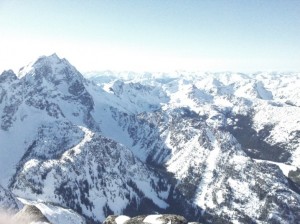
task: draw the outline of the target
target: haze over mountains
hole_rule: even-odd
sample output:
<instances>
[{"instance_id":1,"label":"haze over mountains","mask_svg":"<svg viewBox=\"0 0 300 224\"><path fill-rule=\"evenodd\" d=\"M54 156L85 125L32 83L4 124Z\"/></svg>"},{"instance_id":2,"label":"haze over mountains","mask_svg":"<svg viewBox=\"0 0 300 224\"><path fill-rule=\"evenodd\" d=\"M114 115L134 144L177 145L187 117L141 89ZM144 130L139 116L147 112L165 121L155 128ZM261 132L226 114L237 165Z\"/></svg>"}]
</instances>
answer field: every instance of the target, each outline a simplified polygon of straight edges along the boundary
<instances>
[{"instance_id":1,"label":"haze over mountains","mask_svg":"<svg viewBox=\"0 0 300 224\"><path fill-rule=\"evenodd\" d=\"M110 214L123 214L133 216L141 214L172 213L183 215L190 221L199 221L206 223L300 223L300 73L259 73L253 74L229 73L188 73L174 74L130 73L115 74L109 72L92 74L87 79L67 61L54 55L41 57L35 62L24 67L15 75L10 69L0 74L0 207L10 212L26 211L26 204L41 212L50 223L100 223Z\"/></svg>"}]
</instances>

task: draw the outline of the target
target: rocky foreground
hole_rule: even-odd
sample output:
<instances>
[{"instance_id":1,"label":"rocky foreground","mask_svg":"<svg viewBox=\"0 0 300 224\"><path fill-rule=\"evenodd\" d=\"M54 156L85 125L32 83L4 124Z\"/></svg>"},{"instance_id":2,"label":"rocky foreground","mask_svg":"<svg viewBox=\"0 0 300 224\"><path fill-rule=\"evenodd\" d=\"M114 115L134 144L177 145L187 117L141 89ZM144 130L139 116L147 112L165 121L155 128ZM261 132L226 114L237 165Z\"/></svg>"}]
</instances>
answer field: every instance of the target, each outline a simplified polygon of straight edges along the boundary
<instances>
[{"instance_id":1,"label":"rocky foreground","mask_svg":"<svg viewBox=\"0 0 300 224\"><path fill-rule=\"evenodd\" d=\"M142 223L149 224L201 224L198 222L189 222L182 216L177 215L173 214L154 214L152 215L142 215L134 217L131 217L123 215L111 215L106 218L103 224L138 224ZM50 221L44 213L46 213L37 207L39 206L31 205L25 205L19 212L11 216L7 215L4 217L0 218L0 224L56 224L56 222Z\"/></svg>"},{"instance_id":2,"label":"rocky foreground","mask_svg":"<svg viewBox=\"0 0 300 224\"><path fill-rule=\"evenodd\" d=\"M103 224L138 224L142 223L149 224L194 224L201 224L198 222L189 222L182 216L171 214L155 214L153 215L142 215L134 217L130 217L122 215L118 216L116 215L112 215L107 217Z\"/></svg>"}]
</instances>

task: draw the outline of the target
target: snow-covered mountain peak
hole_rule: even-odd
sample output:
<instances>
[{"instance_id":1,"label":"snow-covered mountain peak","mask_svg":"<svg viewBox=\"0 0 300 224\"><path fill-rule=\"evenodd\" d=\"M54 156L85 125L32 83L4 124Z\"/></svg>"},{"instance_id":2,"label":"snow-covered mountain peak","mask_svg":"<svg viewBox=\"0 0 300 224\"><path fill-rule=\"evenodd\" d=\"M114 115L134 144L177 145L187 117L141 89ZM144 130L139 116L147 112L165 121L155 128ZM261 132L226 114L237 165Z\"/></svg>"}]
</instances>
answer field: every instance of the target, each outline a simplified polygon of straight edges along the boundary
<instances>
[{"instance_id":1,"label":"snow-covered mountain peak","mask_svg":"<svg viewBox=\"0 0 300 224\"><path fill-rule=\"evenodd\" d=\"M33 77L35 80L39 79L44 78L49 81L59 83L64 80L65 81L69 82L72 80L82 80L83 76L77 71L75 67L70 64L67 60L63 58L63 59L59 58L56 54L53 54L49 56L43 56L37 59L35 62L31 63L24 67L19 70L18 76L20 79L24 77L28 80L29 80Z\"/></svg>"},{"instance_id":2,"label":"snow-covered mountain peak","mask_svg":"<svg viewBox=\"0 0 300 224\"><path fill-rule=\"evenodd\" d=\"M62 96L63 98L67 97L73 100L79 100L81 104L85 105L88 100L89 104L89 108L92 104L92 101L85 87L85 83L86 81L80 72L65 59L61 59L55 54L52 55L40 57L37 61L28 65L20 70L18 76L24 88L23 93L28 91L32 92L29 94L34 94L42 92L48 95L53 95L53 97ZM31 86L31 88L27 87ZM85 99L90 98L87 100Z\"/></svg>"},{"instance_id":3,"label":"snow-covered mountain peak","mask_svg":"<svg viewBox=\"0 0 300 224\"><path fill-rule=\"evenodd\" d=\"M7 71L5 70L0 76L0 83L9 82L10 82L17 79L17 77L15 73L11 70L7 70Z\"/></svg>"},{"instance_id":4,"label":"snow-covered mountain peak","mask_svg":"<svg viewBox=\"0 0 300 224\"><path fill-rule=\"evenodd\" d=\"M63 60L66 60L64 59L59 58L57 54L55 53L51 54L53 55L46 56L42 56L38 58L37 62L40 61L47 61L51 63L58 63Z\"/></svg>"}]
</instances>

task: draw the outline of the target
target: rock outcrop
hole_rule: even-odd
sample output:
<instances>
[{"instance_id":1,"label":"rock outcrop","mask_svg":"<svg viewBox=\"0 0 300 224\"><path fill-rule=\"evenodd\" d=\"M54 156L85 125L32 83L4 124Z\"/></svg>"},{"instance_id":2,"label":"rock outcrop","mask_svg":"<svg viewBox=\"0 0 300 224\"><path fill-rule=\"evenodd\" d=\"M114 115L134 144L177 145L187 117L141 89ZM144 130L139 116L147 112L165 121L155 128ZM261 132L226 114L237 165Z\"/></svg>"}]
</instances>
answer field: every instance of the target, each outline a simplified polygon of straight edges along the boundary
<instances>
[{"instance_id":1,"label":"rock outcrop","mask_svg":"<svg viewBox=\"0 0 300 224\"><path fill-rule=\"evenodd\" d=\"M172 214L154 214L152 215L142 215L130 218L130 217L122 215L118 216L116 215L112 215L107 217L103 224L201 224L198 222L188 222L183 216Z\"/></svg>"}]
</instances>

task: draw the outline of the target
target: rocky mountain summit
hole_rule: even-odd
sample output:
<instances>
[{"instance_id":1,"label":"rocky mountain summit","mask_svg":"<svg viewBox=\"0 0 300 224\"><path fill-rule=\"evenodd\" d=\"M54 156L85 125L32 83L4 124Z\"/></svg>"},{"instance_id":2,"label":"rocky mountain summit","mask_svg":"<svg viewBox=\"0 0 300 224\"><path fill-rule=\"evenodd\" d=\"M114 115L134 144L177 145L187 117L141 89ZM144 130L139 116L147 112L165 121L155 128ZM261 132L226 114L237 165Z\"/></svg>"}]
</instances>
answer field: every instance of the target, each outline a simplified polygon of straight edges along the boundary
<instances>
[{"instance_id":1,"label":"rocky mountain summit","mask_svg":"<svg viewBox=\"0 0 300 224\"><path fill-rule=\"evenodd\" d=\"M0 208L20 217L33 209L34 214L42 215L51 223L102 223L110 215L121 215L144 218L151 214L176 214L191 222L212 223L300 223L300 73L259 73L251 74L229 73L191 73L185 72L169 74L155 73L95 73L87 79L66 60L55 55L44 56L24 67L16 74L11 70L2 72L0 79ZM112 223L119 216L111 216ZM159 223L169 222L160 219ZM134 223L135 218L129 218Z\"/></svg>"},{"instance_id":2,"label":"rocky mountain summit","mask_svg":"<svg viewBox=\"0 0 300 224\"><path fill-rule=\"evenodd\" d=\"M135 217L130 217L122 215L120 216L112 215L106 218L103 224L141 224L145 223L150 224L166 224L170 223L175 224L201 224L198 222L187 222L187 221L184 217L176 215L168 214L158 214L154 215L143 215Z\"/></svg>"}]
</instances>

